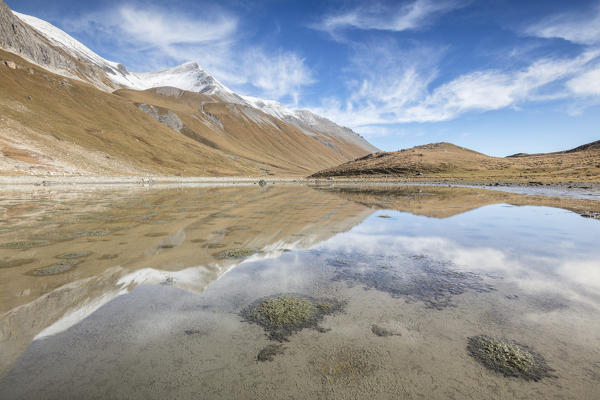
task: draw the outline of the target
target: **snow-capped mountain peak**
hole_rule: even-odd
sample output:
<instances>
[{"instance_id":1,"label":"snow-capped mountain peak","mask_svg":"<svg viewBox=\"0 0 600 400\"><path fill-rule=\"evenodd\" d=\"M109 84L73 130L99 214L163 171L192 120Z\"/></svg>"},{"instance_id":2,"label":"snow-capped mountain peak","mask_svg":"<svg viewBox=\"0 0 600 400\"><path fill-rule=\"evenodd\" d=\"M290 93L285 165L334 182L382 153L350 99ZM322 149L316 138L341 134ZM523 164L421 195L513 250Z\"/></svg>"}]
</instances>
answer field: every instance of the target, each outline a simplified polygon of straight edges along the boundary
<instances>
[{"instance_id":1,"label":"snow-capped mountain peak","mask_svg":"<svg viewBox=\"0 0 600 400\"><path fill-rule=\"evenodd\" d=\"M341 139L355 144L370 152L378 150L350 129L341 127L329 120L315 114L308 110L296 110L288 108L276 101L238 95L217 80L196 62L192 61L180 65L154 72L136 73L128 71L122 64L105 59L60 29L41 19L12 11L12 17L41 34L51 46L43 43L43 39L38 40L37 46L46 50L31 53L37 57L29 57L30 60L57 73L77 79L85 80L102 90L111 91L122 88L141 90L168 86L212 96L222 101L253 107L295 126L308 135L316 137L327 142L331 139ZM48 63L45 51L53 51L53 62ZM28 33L34 41L36 34ZM29 41L22 46L31 46ZM6 7L9 15L11 11Z\"/></svg>"}]
</instances>

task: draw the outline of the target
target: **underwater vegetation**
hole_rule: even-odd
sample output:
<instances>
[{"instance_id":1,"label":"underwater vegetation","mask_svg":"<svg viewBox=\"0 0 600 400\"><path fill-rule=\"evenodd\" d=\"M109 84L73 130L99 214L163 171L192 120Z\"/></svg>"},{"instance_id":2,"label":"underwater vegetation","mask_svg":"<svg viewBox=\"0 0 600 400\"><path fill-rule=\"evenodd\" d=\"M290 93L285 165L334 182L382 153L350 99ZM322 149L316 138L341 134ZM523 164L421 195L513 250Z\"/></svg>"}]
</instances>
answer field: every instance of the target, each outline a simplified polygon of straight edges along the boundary
<instances>
[{"instance_id":1,"label":"underwater vegetation","mask_svg":"<svg viewBox=\"0 0 600 400\"><path fill-rule=\"evenodd\" d=\"M74 253L69 253L58 256L57 257L57 258L62 259L71 259L85 257L91 254L90 252L78 252Z\"/></svg>"},{"instance_id":2,"label":"underwater vegetation","mask_svg":"<svg viewBox=\"0 0 600 400\"><path fill-rule=\"evenodd\" d=\"M75 259L70 259L44 267L36 269L31 272L34 276L44 276L60 274L69 271L82 261Z\"/></svg>"},{"instance_id":3,"label":"underwater vegetation","mask_svg":"<svg viewBox=\"0 0 600 400\"><path fill-rule=\"evenodd\" d=\"M246 322L254 323L261 326L268 333L269 339L281 342L288 340L287 337L305 328L312 328L324 333L325 330L318 325L323 319L327 315L333 314L342 310L345 304L333 299L315 299L307 296L299 295L279 295L271 297L260 299L250 305L241 311L241 315Z\"/></svg>"},{"instance_id":4,"label":"underwater vegetation","mask_svg":"<svg viewBox=\"0 0 600 400\"><path fill-rule=\"evenodd\" d=\"M340 255L336 254L337 259L331 259L327 261L330 266L335 267L334 280L345 282L350 285L360 284L366 289L373 289L389 293L394 298L404 298L409 301L421 301L429 308L440 310L453 305L452 300L454 296L470 291L482 293L494 290L493 286L485 282L482 277L475 273L458 271L455 265L449 261L434 260L422 255L408 257L353 254Z\"/></svg>"},{"instance_id":5,"label":"underwater vegetation","mask_svg":"<svg viewBox=\"0 0 600 400\"><path fill-rule=\"evenodd\" d=\"M343 347L324 350L312 363L314 370L321 378L324 383L335 382L350 385L356 385L361 379L374 373L377 369L381 368L381 354L371 349L356 348L349 346L343 346Z\"/></svg>"},{"instance_id":6,"label":"underwater vegetation","mask_svg":"<svg viewBox=\"0 0 600 400\"><path fill-rule=\"evenodd\" d=\"M23 241L4 243L0 243L0 249L25 249L35 247L39 247L46 246L50 244L50 242L43 240L35 240L31 241Z\"/></svg>"},{"instance_id":7,"label":"underwater vegetation","mask_svg":"<svg viewBox=\"0 0 600 400\"><path fill-rule=\"evenodd\" d=\"M468 342L467 349L470 355L487 368L502 374L507 377L515 377L529 380L538 381L545 377L552 377L551 370L542 356L532 351L526 346L522 345L510 340L497 338L484 335L473 336L468 338Z\"/></svg>"},{"instance_id":8,"label":"underwater vegetation","mask_svg":"<svg viewBox=\"0 0 600 400\"><path fill-rule=\"evenodd\" d=\"M256 250L247 248L236 248L232 249L228 249L221 252L218 255L219 258L245 258L250 256L256 253Z\"/></svg>"}]
</instances>

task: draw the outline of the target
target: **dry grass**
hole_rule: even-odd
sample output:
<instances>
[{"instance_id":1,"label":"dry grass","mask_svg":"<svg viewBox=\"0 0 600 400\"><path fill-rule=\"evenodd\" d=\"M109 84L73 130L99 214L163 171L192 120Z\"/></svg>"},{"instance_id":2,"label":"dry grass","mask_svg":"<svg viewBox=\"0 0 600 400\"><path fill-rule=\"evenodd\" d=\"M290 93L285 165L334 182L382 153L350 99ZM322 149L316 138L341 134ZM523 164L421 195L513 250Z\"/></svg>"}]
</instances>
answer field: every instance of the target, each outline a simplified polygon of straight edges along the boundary
<instances>
[{"instance_id":1,"label":"dry grass","mask_svg":"<svg viewBox=\"0 0 600 400\"><path fill-rule=\"evenodd\" d=\"M403 179L434 180L467 180L481 182L555 182L578 181L600 181L600 143L596 142L571 151L545 154L523 155L501 158L489 156L448 143L438 143L419 146L397 152L385 153L375 153L314 174L314 178L339 176L348 177L394 177Z\"/></svg>"},{"instance_id":2,"label":"dry grass","mask_svg":"<svg viewBox=\"0 0 600 400\"><path fill-rule=\"evenodd\" d=\"M303 176L362 155L365 151L347 143L334 143L339 152L287 124L253 109L246 109L242 106L215 102L208 96L187 92L181 97L169 97L158 94L155 90L140 92L124 90L114 94L102 92L88 84L56 75L27 62L14 54L0 50L0 60L12 60L19 66L16 70L0 65L0 174L133 175L210 176L264 176L266 170L280 176ZM134 102L158 106L161 112L174 111L184 123L183 129L177 131L162 124L139 109ZM247 116L252 113L259 114L259 122Z\"/></svg>"}]
</instances>

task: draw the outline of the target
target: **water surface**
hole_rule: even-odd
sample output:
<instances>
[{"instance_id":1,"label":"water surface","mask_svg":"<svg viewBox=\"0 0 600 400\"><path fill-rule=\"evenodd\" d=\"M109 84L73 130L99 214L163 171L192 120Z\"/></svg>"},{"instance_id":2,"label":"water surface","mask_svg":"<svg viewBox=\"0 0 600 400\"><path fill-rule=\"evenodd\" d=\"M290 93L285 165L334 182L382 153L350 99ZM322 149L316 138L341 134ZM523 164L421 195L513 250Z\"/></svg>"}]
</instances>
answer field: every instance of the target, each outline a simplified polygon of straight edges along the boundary
<instances>
[{"instance_id":1,"label":"water surface","mask_svg":"<svg viewBox=\"0 0 600 400\"><path fill-rule=\"evenodd\" d=\"M578 215L597 206L593 201L529 196L467 188L405 187L330 187L278 186L265 188L237 186L216 188L14 192L7 193L0 202L4 216L0 225L0 397L9 399L128 398L299 398L545 399L550 398L593 399L600 390L600 221ZM243 313L254 303L281 295L343 305L316 323L277 341ZM538 381L505 376L482 365L467 352L468 337L483 335L515 341L542 356L553 371ZM265 349L276 349L270 357L262 357Z\"/></svg>"}]
</instances>

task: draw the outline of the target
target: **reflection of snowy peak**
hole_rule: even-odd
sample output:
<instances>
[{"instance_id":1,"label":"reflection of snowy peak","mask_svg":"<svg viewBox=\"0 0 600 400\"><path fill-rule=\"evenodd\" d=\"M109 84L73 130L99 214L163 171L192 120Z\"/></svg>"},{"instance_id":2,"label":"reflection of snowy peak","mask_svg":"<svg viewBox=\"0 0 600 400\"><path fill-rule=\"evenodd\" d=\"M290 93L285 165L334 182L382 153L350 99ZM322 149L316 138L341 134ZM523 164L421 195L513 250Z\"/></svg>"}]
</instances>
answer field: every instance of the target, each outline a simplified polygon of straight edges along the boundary
<instances>
[{"instance_id":1,"label":"reflection of snowy peak","mask_svg":"<svg viewBox=\"0 0 600 400\"><path fill-rule=\"evenodd\" d=\"M102 90L111 92L117 89L126 88L137 90L146 90L151 88L168 86L213 96L224 102L240 104L258 109L297 127L306 134L313 137L326 144L331 140L341 140L352 143L368 152L379 151L359 135L347 128L341 127L329 120L306 110L291 110L276 101L260 99L246 96L240 96L222 84L195 62L189 62L175 67L154 72L140 73L129 72L122 64L105 59L60 29L47 22L35 17L13 12L0 0L0 7L6 15L2 15L2 25L10 26L19 25L22 31L17 45L3 47L22 56L48 70L69 77L86 81ZM13 40L7 30L4 34L0 29L0 44L4 43L3 36Z\"/></svg>"}]
</instances>

